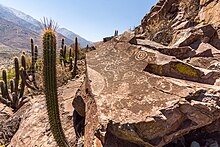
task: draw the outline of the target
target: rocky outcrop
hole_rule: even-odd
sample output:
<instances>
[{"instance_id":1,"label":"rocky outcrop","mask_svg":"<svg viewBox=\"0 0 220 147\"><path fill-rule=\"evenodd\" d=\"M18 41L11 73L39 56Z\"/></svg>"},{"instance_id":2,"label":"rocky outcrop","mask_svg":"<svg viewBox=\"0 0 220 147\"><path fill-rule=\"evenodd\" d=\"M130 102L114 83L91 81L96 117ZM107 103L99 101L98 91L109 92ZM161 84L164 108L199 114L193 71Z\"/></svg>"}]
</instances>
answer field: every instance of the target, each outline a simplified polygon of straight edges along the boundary
<instances>
[{"instance_id":1,"label":"rocky outcrop","mask_svg":"<svg viewBox=\"0 0 220 147\"><path fill-rule=\"evenodd\" d=\"M134 146L161 146L165 145L190 131L209 125L220 118L220 109L218 99L220 95L219 86L214 86L220 77L220 72L216 70L211 70L195 67L190 64L188 60L183 60L187 57L180 57L185 55L180 48L174 49L150 41L134 35L133 32L125 32L125 33L105 43L99 43L95 50L88 53L86 58L87 62L87 68L85 80L73 102L73 105L78 114L85 117L85 146L92 146L97 138L102 142L102 146ZM217 49L208 47L203 43L198 51L189 50L194 54L189 54L189 58L195 58L206 55L202 48L206 46L212 59L220 52ZM108 141L115 137L116 142ZM171 50L167 53L163 50ZM174 57L175 53L180 56Z\"/></svg>"},{"instance_id":2,"label":"rocky outcrop","mask_svg":"<svg viewBox=\"0 0 220 147\"><path fill-rule=\"evenodd\" d=\"M195 145L208 146L220 144L220 105L219 101L220 95L220 39L218 0L160 0L142 20L141 25L133 31L127 31L120 35L95 44L93 48L87 48L85 77L73 82L71 81L65 86L59 89L62 122L66 136L72 145L77 144L83 145L86 147L98 146L111 147L116 147L169 146L191 146ZM12 139L9 146L56 146L49 129L49 125L45 105L44 96L41 95L34 98L14 115L5 109L0 113L0 117L6 120L12 116L21 116L19 128ZM3 131L5 127L0 126L0 137ZM10 140L12 136L8 135L6 141ZM4 126L10 126L4 120ZM13 128L10 132L15 132Z\"/></svg>"},{"instance_id":3,"label":"rocky outcrop","mask_svg":"<svg viewBox=\"0 0 220 147\"><path fill-rule=\"evenodd\" d=\"M161 43L165 45L184 46L190 46L194 48L198 47L199 43L204 42L209 43L218 49L220 49L220 33L219 29L220 25L219 17L220 13L219 9L220 2L213 0L187 0L189 1L183 0L160 0L141 21L141 25L135 29L136 34L143 36L148 39Z\"/></svg>"},{"instance_id":4,"label":"rocky outcrop","mask_svg":"<svg viewBox=\"0 0 220 147\"><path fill-rule=\"evenodd\" d=\"M0 145L8 145L10 142L14 134L15 134L19 127L20 122L20 118L18 117L15 117L11 118L5 121L1 119L0 130Z\"/></svg>"},{"instance_id":5,"label":"rocky outcrop","mask_svg":"<svg viewBox=\"0 0 220 147\"><path fill-rule=\"evenodd\" d=\"M220 4L219 0L200 0L200 5L201 9L200 7L199 17L201 21L205 21L207 23L212 24L216 26L219 26L220 25L219 16L220 12L219 8Z\"/></svg>"},{"instance_id":6,"label":"rocky outcrop","mask_svg":"<svg viewBox=\"0 0 220 147\"><path fill-rule=\"evenodd\" d=\"M50 130L47 113L45 99L44 95L40 95L38 96L34 96L32 100L31 98L30 103L29 103L23 106L19 111L14 114L14 116L18 116L21 120L18 131L15 133L9 145L9 147L30 147L34 146L55 147L56 143L54 139ZM69 81L68 84L63 86L58 89L60 105L60 111L62 124L65 131L65 135L66 135L69 142L70 142L71 146L74 146L75 142L75 133L73 125L73 108L71 104L71 102L77 90L81 84L83 77L82 77L75 81ZM0 131L1 133L1 128Z\"/></svg>"},{"instance_id":7,"label":"rocky outcrop","mask_svg":"<svg viewBox=\"0 0 220 147\"><path fill-rule=\"evenodd\" d=\"M103 146L163 146L175 142L182 139L187 139L191 141L184 145L188 146L201 143L205 145L211 144L210 141L205 142L197 141L203 137L201 130L207 134L211 132L203 129L209 126L215 126L220 117L220 105L219 101L220 93L220 71L219 20L219 1L209 0L191 0L187 1L183 0L160 0L141 21L141 25L131 32L126 32L104 43L99 43L95 45L96 50L89 52L86 57L87 63L86 77L77 95L73 101L73 105L78 114L85 118L85 147L93 146L98 138ZM200 138L193 140L188 139L195 134L192 132L200 132ZM220 144L219 140L213 137L211 142ZM206 137L201 140L207 140Z\"/></svg>"}]
</instances>

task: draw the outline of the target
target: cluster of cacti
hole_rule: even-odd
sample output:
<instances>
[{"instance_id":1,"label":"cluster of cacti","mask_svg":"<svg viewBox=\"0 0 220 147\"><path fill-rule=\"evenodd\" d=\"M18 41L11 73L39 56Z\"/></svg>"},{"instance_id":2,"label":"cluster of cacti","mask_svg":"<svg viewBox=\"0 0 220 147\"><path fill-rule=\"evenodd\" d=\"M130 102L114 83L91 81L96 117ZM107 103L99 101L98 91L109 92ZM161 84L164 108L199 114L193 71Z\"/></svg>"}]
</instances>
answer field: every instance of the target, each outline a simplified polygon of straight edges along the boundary
<instances>
[{"instance_id":1,"label":"cluster of cacti","mask_svg":"<svg viewBox=\"0 0 220 147\"><path fill-rule=\"evenodd\" d=\"M21 78L21 82L19 84L20 79L20 76L23 75L23 71L24 67L21 67L19 70L19 62L17 57L14 58L15 70L15 78L10 80L8 84L7 74L6 70L3 70L2 73L2 77L3 81L0 82L1 92L0 101L4 104L13 109L13 111L17 111L23 104L27 102L27 100L25 96L24 97L25 83L24 78ZM9 85L11 86L8 86Z\"/></svg>"},{"instance_id":2,"label":"cluster of cacti","mask_svg":"<svg viewBox=\"0 0 220 147\"><path fill-rule=\"evenodd\" d=\"M25 58L26 53L24 52L22 53L21 60L21 65L19 65L19 60L16 56L14 59L14 72L15 76L14 79L10 79L10 81L9 82L7 78L7 74L6 70L3 70L2 73L2 79L3 79L0 83L1 92L0 101L9 107L10 107L14 110L12 111L17 111L23 104L27 102L27 97L24 96L25 87L27 86L29 88L34 90L38 89L35 78L35 65L37 61L38 52L37 47L36 45L34 50L33 41L33 39L31 39L31 46L32 58L32 62L29 69L29 74L27 70L26 56Z\"/></svg>"},{"instance_id":3,"label":"cluster of cacti","mask_svg":"<svg viewBox=\"0 0 220 147\"><path fill-rule=\"evenodd\" d=\"M50 126L52 133L59 147L67 147L69 146L67 142L62 128L60 119L59 114L59 109L57 91L56 67L56 43L57 45L56 38L56 33L54 29L52 24L53 22L52 21L48 22L49 21L45 20L45 25L44 32L42 37L43 47L43 65L44 63L43 69L44 83L46 99L47 109L48 114L49 118Z\"/></svg>"},{"instance_id":4,"label":"cluster of cacti","mask_svg":"<svg viewBox=\"0 0 220 147\"><path fill-rule=\"evenodd\" d=\"M33 72L32 70L29 75L27 69L27 65L26 60L25 53L24 51L21 57L21 61L22 67L20 69L20 75L22 80L27 87L33 90L37 90L38 89L35 78L35 68ZM30 72L30 67L29 70Z\"/></svg>"},{"instance_id":5,"label":"cluster of cacti","mask_svg":"<svg viewBox=\"0 0 220 147\"><path fill-rule=\"evenodd\" d=\"M66 67L68 66L73 78L76 76L78 68L77 67L77 63L79 46L77 36L75 39L74 48L74 52L73 54L72 49L73 48L69 47L69 51L67 56L67 45L66 47L65 42L64 37L61 42L60 55L60 63L62 66L63 64L65 68ZM74 66L73 63L73 57L74 59Z\"/></svg>"}]
</instances>

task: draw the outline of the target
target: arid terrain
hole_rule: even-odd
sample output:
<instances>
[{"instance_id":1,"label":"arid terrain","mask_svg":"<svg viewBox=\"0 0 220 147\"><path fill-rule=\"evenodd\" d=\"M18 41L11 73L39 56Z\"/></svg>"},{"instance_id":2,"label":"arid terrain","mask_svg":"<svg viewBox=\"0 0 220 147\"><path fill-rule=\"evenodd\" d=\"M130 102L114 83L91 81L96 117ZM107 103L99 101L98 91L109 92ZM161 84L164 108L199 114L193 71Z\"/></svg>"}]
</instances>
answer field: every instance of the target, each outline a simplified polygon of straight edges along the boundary
<instances>
[{"instance_id":1,"label":"arid terrain","mask_svg":"<svg viewBox=\"0 0 220 147\"><path fill-rule=\"evenodd\" d=\"M103 41L97 42L92 46L88 46L84 48L79 48L77 38L69 44L68 40L57 37L49 22L44 29L42 43L43 56L38 57L38 50L34 45L40 43L28 40L31 50L27 56L18 49L19 63L21 55L21 68L16 70L20 73L15 76L14 83L19 82L19 75L21 82L17 89L12 86L5 86L9 82L3 80L1 95L7 100L11 99L11 103L0 103L0 145L12 147L53 147L57 146L96 147L203 147L220 147L220 8L220 0L159 0L143 18L140 25L133 30L126 31L120 34L104 38ZM16 59L13 60L14 52L11 47L0 44L0 72L5 68L11 68L16 66ZM26 66L22 60L30 56L26 74ZM57 55L52 52L58 45ZM16 97L18 93L23 93L22 97ZM14 99L19 100L13 106ZM27 87L22 90L22 84ZM9 89L5 93L4 89Z\"/></svg>"}]
</instances>

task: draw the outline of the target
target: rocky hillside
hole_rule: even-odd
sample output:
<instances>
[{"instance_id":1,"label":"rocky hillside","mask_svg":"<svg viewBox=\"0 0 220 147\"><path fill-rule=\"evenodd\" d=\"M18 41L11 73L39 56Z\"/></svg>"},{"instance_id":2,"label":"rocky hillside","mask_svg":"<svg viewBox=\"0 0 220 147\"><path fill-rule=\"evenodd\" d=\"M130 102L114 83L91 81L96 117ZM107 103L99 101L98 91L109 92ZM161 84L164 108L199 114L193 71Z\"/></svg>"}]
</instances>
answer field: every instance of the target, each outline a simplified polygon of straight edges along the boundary
<instances>
[{"instance_id":1,"label":"rocky hillside","mask_svg":"<svg viewBox=\"0 0 220 147\"><path fill-rule=\"evenodd\" d=\"M109 41L95 43L94 47L88 49L89 51L86 56L86 69L85 74L71 81L59 88L59 102L61 119L67 139L72 146L99 147L187 147L185 146L198 147L220 146L220 105L219 101L220 95L220 21L219 0L159 0L158 2L142 20L140 25L132 31L128 31L113 38ZM44 95L36 95L30 97L30 102L25 105L15 113L3 105L0 105L0 117L3 121L0 126L0 143L4 142L8 143L10 147L17 146L55 146L47 119Z\"/></svg>"},{"instance_id":2,"label":"rocky hillside","mask_svg":"<svg viewBox=\"0 0 220 147\"><path fill-rule=\"evenodd\" d=\"M219 9L220 1L210 0L160 0L142 20L141 25L133 31L124 33L105 43L99 43L95 45L96 50L92 51L87 54L87 67L86 78L73 102L74 107L79 116L83 116L85 120L85 132L84 141L86 147L93 146L98 142L103 146L107 147L124 146L128 147L151 146L218 146L220 145L220 132L219 128L220 112L220 105L219 101L220 95L220 48L219 43L220 39L220 13Z\"/></svg>"}]
</instances>

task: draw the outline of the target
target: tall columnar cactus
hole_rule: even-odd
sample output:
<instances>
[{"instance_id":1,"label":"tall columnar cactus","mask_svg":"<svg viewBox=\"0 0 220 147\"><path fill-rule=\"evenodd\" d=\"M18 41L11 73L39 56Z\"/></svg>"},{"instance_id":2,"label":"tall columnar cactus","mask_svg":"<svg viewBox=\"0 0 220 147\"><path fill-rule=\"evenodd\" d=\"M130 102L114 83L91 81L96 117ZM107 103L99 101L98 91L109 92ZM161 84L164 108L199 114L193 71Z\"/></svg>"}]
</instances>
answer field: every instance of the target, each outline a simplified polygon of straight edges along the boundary
<instances>
[{"instance_id":1,"label":"tall columnar cactus","mask_svg":"<svg viewBox=\"0 0 220 147\"><path fill-rule=\"evenodd\" d=\"M60 64L63 65L61 64L65 65L65 54L64 56L65 52L64 54L65 50L64 52L65 39L63 37L61 41L60 55Z\"/></svg>"},{"instance_id":2,"label":"tall columnar cactus","mask_svg":"<svg viewBox=\"0 0 220 147\"><path fill-rule=\"evenodd\" d=\"M14 80L11 79L10 82L10 89L11 93L14 92L15 92Z\"/></svg>"},{"instance_id":3,"label":"tall columnar cactus","mask_svg":"<svg viewBox=\"0 0 220 147\"><path fill-rule=\"evenodd\" d=\"M49 25L46 20L44 27L44 32L42 37L43 47L43 67L44 83L46 99L47 109L48 115L49 117L50 127L54 137L59 147L69 147L62 128L61 123L59 116L59 108L58 103L57 88L56 69L56 44L57 46L56 38L56 34L54 29L53 28L52 21L49 22Z\"/></svg>"},{"instance_id":4,"label":"tall columnar cactus","mask_svg":"<svg viewBox=\"0 0 220 147\"><path fill-rule=\"evenodd\" d=\"M63 50L64 49L60 48L60 55L59 59L60 57L60 63L62 67L63 64Z\"/></svg>"},{"instance_id":5,"label":"tall columnar cactus","mask_svg":"<svg viewBox=\"0 0 220 147\"><path fill-rule=\"evenodd\" d=\"M34 56L34 42L32 37L31 40L31 48L32 60Z\"/></svg>"},{"instance_id":6,"label":"tall columnar cactus","mask_svg":"<svg viewBox=\"0 0 220 147\"><path fill-rule=\"evenodd\" d=\"M0 98L0 102L8 106L12 105L11 104L11 103L7 98L5 91L5 85L4 81L0 81L0 87L1 93ZM1 97L1 95L2 95L2 96Z\"/></svg>"},{"instance_id":7,"label":"tall columnar cactus","mask_svg":"<svg viewBox=\"0 0 220 147\"><path fill-rule=\"evenodd\" d=\"M75 53L73 54L75 54L74 67L72 74L73 78L77 75L77 66L78 52L78 40L76 36L75 38L75 45L74 49Z\"/></svg>"},{"instance_id":8,"label":"tall columnar cactus","mask_svg":"<svg viewBox=\"0 0 220 147\"><path fill-rule=\"evenodd\" d=\"M25 87L26 86L31 89L34 90L38 90L39 88L37 86L35 79L35 73L33 70L32 79L30 79L26 69L27 69L26 58L24 53L21 57L22 68L20 68L19 73L20 76L22 80L20 86L21 88L20 97L23 96L23 92L25 91L23 91Z\"/></svg>"},{"instance_id":9,"label":"tall columnar cactus","mask_svg":"<svg viewBox=\"0 0 220 147\"><path fill-rule=\"evenodd\" d=\"M14 91L12 92L16 92L14 93L18 95L18 89L20 76L19 75L19 60L16 56L14 59L15 69L15 73L14 86Z\"/></svg>"},{"instance_id":10,"label":"tall columnar cactus","mask_svg":"<svg viewBox=\"0 0 220 147\"><path fill-rule=\"evenodd\" d=\"M68 46L64 45L63 52L63 61L64 59L63 63L64 61L64 65L66 68L67 61L67 57L66 52L67 54L67 47Z\"/></svg>"},{"instance_id":11,"label":"tall columnar cactus","mask_svg":"<svg viewBox=\"0 0 220 147\"><path fill-rule=\"evenodd\" d=\"M32 71L31 76L32 74L32 81L35 87L38 89L38 87L36 81L36 75L35 77L36 70L35 70L37 65L38 53L38 48L39 47L35 46L34 53L34 57L32 63L33 61L32 65L33 63L33 69L30 71Z\"/></svg>"},{"instance_id":12,"label":"tall columnar cactus","mask_svg":"<svg viewBox=\"0 0 220 147\"><path fill-rule=\"evenodd\" d=\"M72 48L70 46L69 51L69 60L70 62L70 58L74 55L72 55Z\"/></svg>"},{"instance_id":13,"label":"tall columnar cactus","mask_svg":"<svg viewBox=\"0 0 220 147\"><path fill-rule=\"evenodd\" d=\"M65 40L66 39L62 38L61 43L61 48L63 49L64 48Z\"/></svg>"},{"instance_id":14,"label":"tall columnar cactus","mask_svg":"<svg viewBox=\"0 0 220 147\"><path fill-rule=\"evenodd\" d=\"M35 70L36 66L36 64L38 57L38 47L36 46L34 46L34 42L32 38L31 39L31 64L29 69L28 70L28 75L29 75L33 78L29 81L33 82L35 87L38 88L36 83L35 76L36 70L35 72L36 68Z\"/></svg>"},{"instance_id":15,"label":"tall columnar cactus","mask_svg":"<svg viewBox=\"0 0 220 147\"><path fill-rule=\"evenodd\" d=\"M9 99L9 95L7 83L8 83L7 78L7 74L6 70L3 70L2 73L2 78L5 84L5 90L6 98Z\"/></svg>"},{"instance_id":16,"label":"tall columnar cactus","mask_svg":"<svg viewBox=\"0 0 220 147\"><path fill-rule=\"evenodd\" d=\"M73 66L72 62L73 62L72 56L71 58L70 56L69 63L70 63L69 67L69 71L72 72Z\"/></svg>"}]
</instances>

